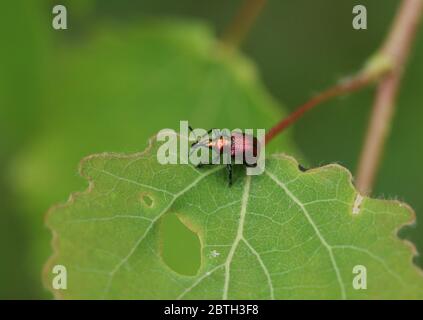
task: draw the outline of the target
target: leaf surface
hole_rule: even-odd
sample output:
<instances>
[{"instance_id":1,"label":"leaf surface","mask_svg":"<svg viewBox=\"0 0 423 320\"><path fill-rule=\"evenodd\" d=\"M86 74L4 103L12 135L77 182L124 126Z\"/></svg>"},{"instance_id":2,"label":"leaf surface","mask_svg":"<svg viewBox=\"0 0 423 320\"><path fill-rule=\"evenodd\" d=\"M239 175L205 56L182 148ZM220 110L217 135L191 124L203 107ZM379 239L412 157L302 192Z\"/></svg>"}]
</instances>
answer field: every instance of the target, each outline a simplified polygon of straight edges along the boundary
<instances>
[{"instance_id":1,"label":"leaf surface","mask_svg":"<svg viewBox=\"0 0 423 320\"><path fill-rule=\"evenodd\" d=\"M396 236L397 229L412 220L412 211L405 205L396 201L385 201L360 197L352 186L350 172L338 165L331 165L302 172L293 158L283 155L276 155L267 159L265 172L258 176L247 176L241 166L236 169L234 187L227 187L225 167L219 166L198 169L190 165L159 165L156 156L159 143L153 142L145 152L132 155L102 154L88 157L81 163L81 174L89 179L90 185L86 192L73 195L67 204L55 207L49 213L47 223L54 233L54 255L46 266L45 282L48 287L53 275L48 271L58 263L68 268L68 289L54 292L62 298L200 299L290 299L329 298L333 299L422 298L423 280L421 271L412 264L413 249ZM169 213L176 213L182 222L198 234L201 242L201 268L195 276L183 276L173 271L162 261L160 247L160 220ZM355 266L364 266L367 271L367 290L356 290L353 285Z\"/></svg>"}]
</instances>

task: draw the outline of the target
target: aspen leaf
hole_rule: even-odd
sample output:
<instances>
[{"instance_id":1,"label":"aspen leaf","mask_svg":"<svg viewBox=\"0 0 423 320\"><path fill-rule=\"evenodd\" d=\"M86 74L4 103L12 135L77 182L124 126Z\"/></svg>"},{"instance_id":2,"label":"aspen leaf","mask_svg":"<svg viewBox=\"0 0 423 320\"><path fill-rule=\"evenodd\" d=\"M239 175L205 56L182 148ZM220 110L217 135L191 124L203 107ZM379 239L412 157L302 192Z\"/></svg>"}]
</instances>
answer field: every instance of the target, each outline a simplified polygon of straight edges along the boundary
<instances>
[{"instance_id":1,"label":"aspen leaf","mask_svg":"<svg viewBox=\"0 0 423 320\"><path fill-rule=\"evenodd\" d=\"M373 199L360 196L352 185L350 172L338 165L330 165L302 172L295 159L284 155L274 155L267 158L265 173L257 176L246 176L242 166L236 168L233 187L228 187L225 167L217 165L199 169L190 165L162 165L157 162L157 149L161 145L152 139L147 150L133 155L101 154L88 157L81 162L80 172L89 182L89 188L85 192L72 195L68 203L51 208L46 222L54 235L54 254L46 265L45 284L50 287L51 277L50 268L58 264L66 266L68 273L68 290L54 291L57 297L67 298L124 299L380 299L423 298L423 273L412 263L413 247L396 236L397 230L415 218L409 206L399 202ZM162 218L175 212L182 221L197 233L201 243L201 267L195 276L180 275L169 268L161 257L159 224ZM359 290L353 284L357 265L366 268L366 288ZM147 194L150 200L150 206L140 199Z\"/></svg>"}]
</instances>

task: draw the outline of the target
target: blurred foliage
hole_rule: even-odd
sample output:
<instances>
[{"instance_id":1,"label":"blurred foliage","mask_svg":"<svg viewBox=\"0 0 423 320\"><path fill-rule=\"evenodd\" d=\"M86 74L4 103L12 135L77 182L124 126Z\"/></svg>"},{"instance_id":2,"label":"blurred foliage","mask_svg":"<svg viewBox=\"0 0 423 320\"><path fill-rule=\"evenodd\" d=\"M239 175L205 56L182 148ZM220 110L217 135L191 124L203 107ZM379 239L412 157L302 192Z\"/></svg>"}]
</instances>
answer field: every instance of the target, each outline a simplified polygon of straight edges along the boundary
<instances>
[{"instance_id":1,"label":"blurred foliage","mask_svg":"<svg viewBox=\"0 0 423 320\"><path fill-rule=\"evenodd\" d=\"M140 23L147 19L176 18L187 19L186 28L179 29L178 41L190 47L190 21L204 21L221 34L241 1L152 0L134 1L128 0L116 1L84 0L60 2L68 7L69 31L54 31L51 27L51 11L54 1L17 0L5 3L2 7L0 26L2 45L0 52L0 248L4 262L0 266L0 298L20 297L25 298L49 297L41 287L40 268L50 251L47 243L51 237L43 225L42 216L52 203L64 201L70 192L84 188L83 182L76 173L77 163L82 156L101 151L137 151L144 148L148 136L163 127L173 127L175 122L187 118L183 109L175 109L171 115L157 110L169 110L166 101L184 102L194 126L224 126L225 113L213 118L199 112L194 116L197 101L184 100L179 96L180 82L157 76L161 66L143 63L157 54L159 62L174 58L159 51L143 52L137 45L142 35L139 31ZM272 95L292 109L304 101L314 92L324 88L359 68L369 55L376 50L387 32L399 1L391 0L380 2L365 0L361 1L368 9L368 31L356 31L351 28L353 0L285 1L270 0L243 47L243 51L256 63L261 76ZM419 90L423 79L423 32L420 32L416 47L406 72L398 104L398 109L375 190L374 196L403 199L415 209L419 220L423 219L423 198L419 195L423 185L423 172L418 168L423 159L423 145L419 142L422 132L418 107L423 101L423 91ZM373 89L367 89L360 93L328 103L305 117L293 128L295 140L308 162L314 166L338 161L354 172L373 98ZM403 233L423 250L423 225L418 223L414 228ZM183 75L187 85L198 85L198 77L187 73L182 62L174 62L178 69L171 74ZM149 81L172 87L171 96L163 98L163 92L142 90L154 86ZM194 38L210 37L210 30L204 26ZM270 125L268 116L264 122L254 121L254 126ZM192 50L187 52L187 58L200 49L193 43ZM157 103L144 105L140 102L153 100ZM216 97L206 92L210 100ZM139 74L140 67L147 73ZM228 103L223 110L232 108Z\"/></svg>"},{"instance_id":2,"label":"blurred foliage","mask_svg":"<svg viewBox=\"0 0 423 320\"><path fill-rule=\"evenodd\" d=\"M30 137L39 125L39 110L41 103L40 93L42 89L42 76L45 65L45 53L47 49L47 38L42 30L43 16L35 2L14 1L2 6L0 22L0 38L2 42L0 53L0 250L1 254L0 275L0 298L10 298L14 297L27 298L38 297L41 291L38 278L41 272L33 267L33 261L30 256L34 250L31 244L34 225L39 225L39 218L35 221L25 214L20 205L24 200L12 186L9 168L12 163L16 153L24 149Z\"/></svg>"}]
</instances>

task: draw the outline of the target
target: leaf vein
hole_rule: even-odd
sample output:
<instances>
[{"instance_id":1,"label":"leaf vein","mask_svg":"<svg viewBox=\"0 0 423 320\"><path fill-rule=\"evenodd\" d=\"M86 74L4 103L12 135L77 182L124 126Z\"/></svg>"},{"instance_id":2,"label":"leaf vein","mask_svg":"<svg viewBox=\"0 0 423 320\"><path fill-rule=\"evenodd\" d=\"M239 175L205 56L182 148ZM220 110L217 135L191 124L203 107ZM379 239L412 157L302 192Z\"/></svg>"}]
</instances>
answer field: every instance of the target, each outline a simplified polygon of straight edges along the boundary
<instances>
[{"instance_id":1,"label":"leaf vein","mask_svg":"<svg viewBox=\"0 0 423 320\"><path fill-rule=\"evenodd\" d=\"M339 286L341 291L341 295L342 299L346 299L346 293L344 284L342 279L341 274L334 255L332 247L329 245L323 236L311 217L308 211L302 202L287 188L285 184L281 181L274 175L267 170L265 172L275 183L281 187L284 191L300 208L309 223L315 232L320 241L327 250L333 267L336 275Z\"/></svg>"}]
</instances>

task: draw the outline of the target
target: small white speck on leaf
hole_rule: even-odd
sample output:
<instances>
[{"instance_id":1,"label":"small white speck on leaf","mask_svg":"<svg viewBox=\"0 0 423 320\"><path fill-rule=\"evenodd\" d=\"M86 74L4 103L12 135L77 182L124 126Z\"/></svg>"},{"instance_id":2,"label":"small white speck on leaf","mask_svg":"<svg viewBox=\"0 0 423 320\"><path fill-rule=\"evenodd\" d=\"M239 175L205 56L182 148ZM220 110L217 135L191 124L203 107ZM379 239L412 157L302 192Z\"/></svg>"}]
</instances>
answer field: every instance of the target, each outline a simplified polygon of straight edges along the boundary
<instances>
[{"instance_id":1,"label":"small white speck on leaf","mask_svg":"<svg viewBox=\"0 0 423 320\"><path fill-rule=\"evenodd\" d=\"M355 215L359 214L361 210L361 204L364 198L362 195L358 194L357 195L354 204L352 212Z\"/></svg>"},{"instance_id":2,"label":"small white speck on leaf","mask_svg":"<svg viewBox=\"0 0 423 320\"><path fill-rule=\"evenodd\" d=\"M212 250L210 253L210 257L215 258L219 256L221 254L215 250Z\"/></svg>"}]
</instances>

